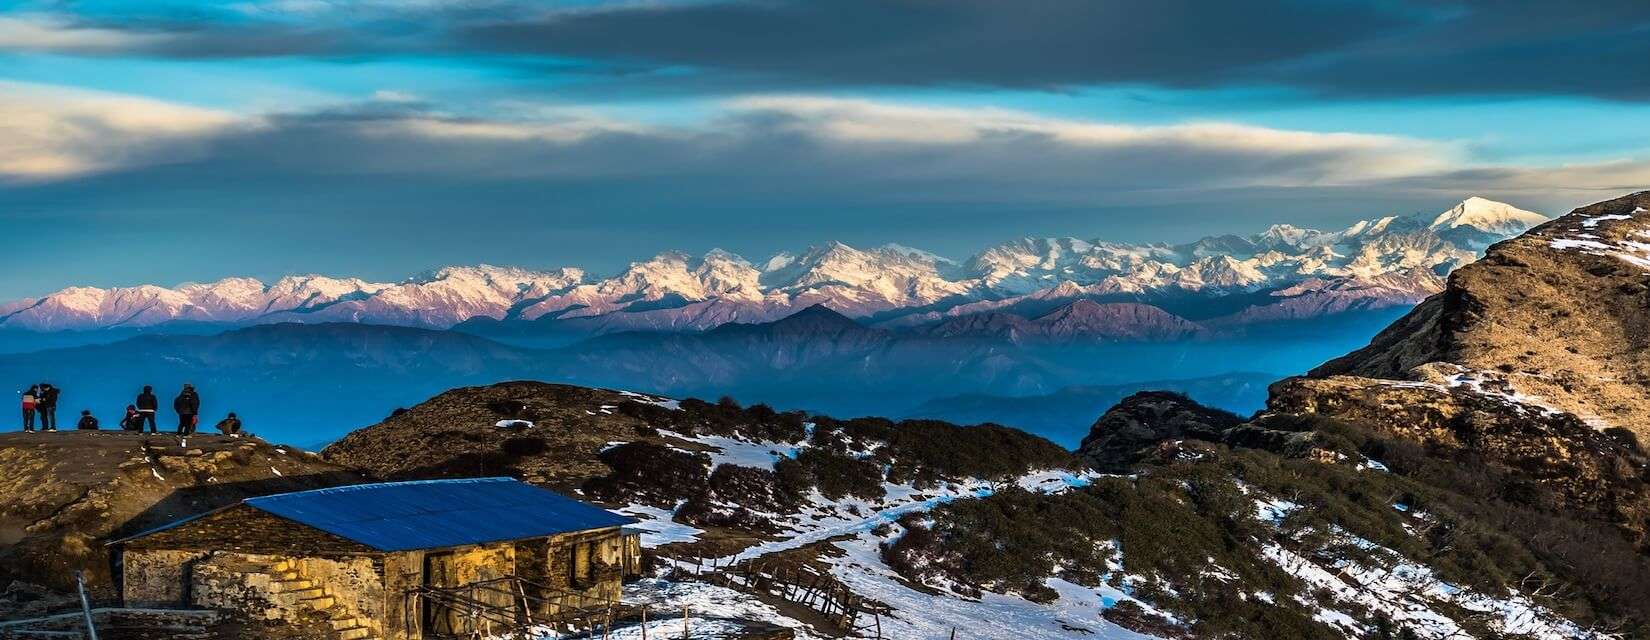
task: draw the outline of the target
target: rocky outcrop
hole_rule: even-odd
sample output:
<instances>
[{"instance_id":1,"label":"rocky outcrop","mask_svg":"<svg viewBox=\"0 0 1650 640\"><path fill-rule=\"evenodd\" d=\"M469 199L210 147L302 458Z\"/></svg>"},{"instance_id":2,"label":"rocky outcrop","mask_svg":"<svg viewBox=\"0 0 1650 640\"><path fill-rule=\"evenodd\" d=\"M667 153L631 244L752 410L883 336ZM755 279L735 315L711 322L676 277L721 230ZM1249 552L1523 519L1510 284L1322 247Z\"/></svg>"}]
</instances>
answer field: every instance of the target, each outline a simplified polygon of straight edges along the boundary
<instances>
[{"instance_id":1,"label":"rocky outcrop","mask_svg":"<svg viewBox=\"0 0 1650 640\"><path fill-rule=\"evenodd\" d=\"M1554 506L1614 523L1643 540L1650 527L1650 466L1631 435L1622 430L1599 430L1570 414L1520 402L1517 396L1495 393L1496 381L1488 381L1489 392L1467 385L1450 386L1446 383L1384 380L1346 376L1322 378L1292 378L1274 384L1267 414L1324 417L1350 423L1377 435L1417 443L1436 456L1496 466L1516 482L1546 491L1559 501ZM1420 371L1421 375L1461 374L1446 365L1429 365Z\"/></svg>"},{"instance_id":2,"label":"rocky outcrop","mask_svg":"<svg viewBox=\"0 0 1650 640\"><path fill-rule=\"evenodd\" d=\"M1238 425L1243 420L1235 414L1203 406L1178 393L1159 391L1146 391L1129 396L1099 418L1079 446L1078 453L1087 464L1100 471L1122 473L1147 456L1158 443L1186 438L1219 441L1225 431Z\"/></svg>"},{"instance_id":3,"label":"rocky outcrop","mask_svg":"<svg viewBox=\"0 0 1650 640\"><path fill-rule=\"evenodd\" d=\"M1543 406L1568 413L1599 427L1615 426L1630 430L1642 440L1650 436L1650 246L1644 243L1650 231L1650 192L1643 192L1585 207L1490 248L1484 258L1453 273L1444 292L1427 300L1375 338L1369 346L1313 369L1311 376L1349 375L1396 380L1420 380L1425 374L1416 368L1436 361L1501 376L1509 391Z\"/></svg>"},{"instance_id":4,"label":"rocky outcrop","mask_svg":"<svg viewBox=\"0 0 1650 640\"><path fill-rule=\"evenodd\" d=\"M0 573L61 589L74 584L74 570L86 571L93 590L100 594L111 594L112 584L107 541L258 495L358 482L359 476L303 451L272 445L256 439L197 435L183 438L167 435L148 436L113 432L0 433Z\"/></svg>"},{"instance_id":5,"label":"rocky outcrop","mask_svg":"<svg viewBox=\"0 0 1650 640\"><path fill-rule=\"evenodd\" d=\"M649 398L610 390L531 382L514 382L478 387L466 387L447 391L370 427L355 431L322 451L328 461L360 470L382 480L509 475L565 490L575 489L588 478L606 475L611 470L598 456L608 444L658 438L657 432L631 413L619 408Z\"/></svg>"}]
</instances>

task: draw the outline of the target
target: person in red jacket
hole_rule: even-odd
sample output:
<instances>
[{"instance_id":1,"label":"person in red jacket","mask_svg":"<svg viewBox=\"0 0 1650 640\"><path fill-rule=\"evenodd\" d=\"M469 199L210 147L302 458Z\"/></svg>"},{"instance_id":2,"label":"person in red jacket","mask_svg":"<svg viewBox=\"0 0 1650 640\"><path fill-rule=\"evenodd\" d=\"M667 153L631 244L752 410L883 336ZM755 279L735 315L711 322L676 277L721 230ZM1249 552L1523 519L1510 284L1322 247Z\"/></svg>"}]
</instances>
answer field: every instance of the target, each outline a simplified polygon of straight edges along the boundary
<instances>
[{"instance_id":1,"label":"person in red jacket","mask_svg":"<svg viewBox=\"0 0 1650 640\"><path fill-rule=\"evenodd\" d=\"M23 416L23 427L25 432L33 432L39 391L38 385L31 387L22 394L22 399L21 404Z\"/></svg>"}]
</instances>

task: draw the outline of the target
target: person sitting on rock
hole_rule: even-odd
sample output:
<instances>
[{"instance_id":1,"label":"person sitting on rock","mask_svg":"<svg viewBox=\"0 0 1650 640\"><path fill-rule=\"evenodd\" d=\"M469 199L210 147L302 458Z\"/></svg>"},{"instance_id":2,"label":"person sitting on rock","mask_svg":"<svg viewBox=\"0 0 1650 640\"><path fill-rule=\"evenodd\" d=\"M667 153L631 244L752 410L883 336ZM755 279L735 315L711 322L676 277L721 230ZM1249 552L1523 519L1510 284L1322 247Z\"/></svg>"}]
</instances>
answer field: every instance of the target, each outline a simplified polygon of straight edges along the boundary
<instances>
[{"instance_id":1,"label":"person sitting on rock","mask_svg":"<svg viewBox=\"0 0 1650 640\"><path fill-rule=\"evenodd\" d=\"M217 423L216 428L224 435L239 437L242 429L242 422L234 412L230 412L227 417Z\"/></svg>"},{"instance_id":2,"label":"person sitting on rock","mask_svg":"<svg viewBox=\"0 0 1650 640\"><path fill-rule=\"evenodd\" d=\"M77 429L82 430L96 430L100 429L98 420L92 415L90 409L86 409L81 412L81 416L77 425Z\"/></svg>"},{"instance_id":3,"label":"person sitting on rock","mask_svg":"<svg viewBox=\"0 0 1650 640\"><path fill-rule=\"evenodd\" d=\"M125 415L119 425L123 431L141 431L143 427L143 414L139 411L135 405L128 405L126 409Z\"/></svg>"}]
</instances>

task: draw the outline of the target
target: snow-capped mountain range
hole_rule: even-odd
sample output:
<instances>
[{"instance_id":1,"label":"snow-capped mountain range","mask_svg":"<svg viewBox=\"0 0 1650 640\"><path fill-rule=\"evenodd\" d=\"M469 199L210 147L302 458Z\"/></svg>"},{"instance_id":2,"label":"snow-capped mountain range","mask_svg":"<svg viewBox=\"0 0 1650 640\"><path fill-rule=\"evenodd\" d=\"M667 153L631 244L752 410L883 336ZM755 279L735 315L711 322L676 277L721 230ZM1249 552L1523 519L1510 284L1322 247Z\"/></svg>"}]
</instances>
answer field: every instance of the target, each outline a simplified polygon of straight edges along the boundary
<instances>
[{"instance_id":1,"label":"snow-capped mountain range","mask_svg":"<svg viewBox=\"0 0 1650 640\"><path fill-rule=\"evenodd\" d=\"M251 278L228 278L214 283L110 288L76 287L0 305L0 328L45 331L149 327L177 322L238 325L278 322L352 322L442 328L484 319L516 321L550 320L585 333L630 330L703 330L731 322L768 322L817 304L889 326L916 326L1037 301L1189 295L1213 297L1270 292L1275 303L1241 311L1254 318L1305 317L1383 301L1409 305L1442 288L1442 275L1477 258L1488 245L1545 221L1545 216L1474 196L1435 216L1393 216L1367 220L1333 233L1278 224L1252 236L1218 235L1185 244L1127 244L1071 238L1028 238L994 246L960 263L896 244L861 250L835 241L796 255L781 253L757 264L719 249L698 257L671 251L634 264L615 276L601 280L573 267L545 271L496 266L446 267L396 284L313 275L284 277L270 285Z\"/></svg>"}]
</instances>

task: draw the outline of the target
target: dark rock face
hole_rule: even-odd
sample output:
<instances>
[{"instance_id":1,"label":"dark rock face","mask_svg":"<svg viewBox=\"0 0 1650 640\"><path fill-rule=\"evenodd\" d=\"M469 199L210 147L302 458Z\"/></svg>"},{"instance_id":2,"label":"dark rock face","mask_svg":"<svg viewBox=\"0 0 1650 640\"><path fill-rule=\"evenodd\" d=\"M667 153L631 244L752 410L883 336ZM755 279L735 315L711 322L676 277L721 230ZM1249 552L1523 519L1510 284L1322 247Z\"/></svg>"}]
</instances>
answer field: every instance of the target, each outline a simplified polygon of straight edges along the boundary
<instances>
[{"instance_id":1,"label":"dark rock face","mask_svg":"<svg viewBox=\"0 0 1650 640\"><path fill-rule=\"evenodd\" d=\"M1183 395L1171 392L1149 391L1137 393L1126 398L1099 418L1079 446L1078 453L1091 467L1104 472L1125 472L1137 462L1147 456L1155 445L1166 440L1195 439L1219 441L1225 431L1241 423L1242 419L1235 414L1202 406Z\"/></svg>"}]
</instances>

